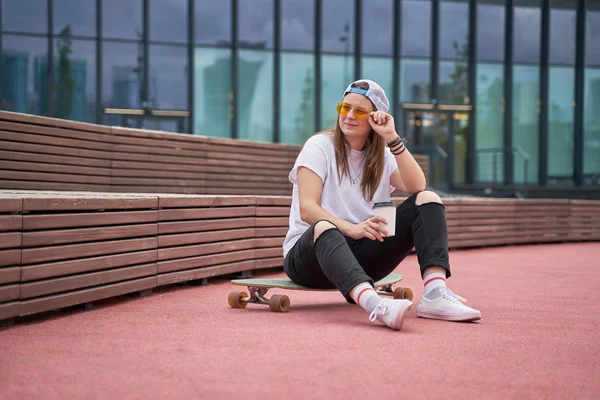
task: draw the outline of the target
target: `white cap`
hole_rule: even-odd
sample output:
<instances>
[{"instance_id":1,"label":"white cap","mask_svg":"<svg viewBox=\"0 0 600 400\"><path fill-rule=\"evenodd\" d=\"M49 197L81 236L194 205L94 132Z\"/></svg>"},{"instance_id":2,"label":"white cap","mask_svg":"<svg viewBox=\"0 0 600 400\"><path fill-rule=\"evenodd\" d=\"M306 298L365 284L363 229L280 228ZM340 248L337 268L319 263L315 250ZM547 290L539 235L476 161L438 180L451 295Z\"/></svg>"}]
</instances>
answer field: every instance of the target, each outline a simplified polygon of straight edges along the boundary
<instances>
[{"instance_id":1,"label":"white cap","mask_svg":"<svg viewBox=\"0 0 600 400\"><path fill-rule=\"evenodd\" d=\"M385 93L385 92L381 86L375 82L371 80L365 79L361 79L354 82L347 87L344 93L344 96L349 93L355 93L362 94L369 98L374 105L377 109L379 111L387 112L389 109L389 102ZM361 82L367 83L370 89L366 90L359 88L353 88L352 85Z\"/></svg>"}]
</instances>

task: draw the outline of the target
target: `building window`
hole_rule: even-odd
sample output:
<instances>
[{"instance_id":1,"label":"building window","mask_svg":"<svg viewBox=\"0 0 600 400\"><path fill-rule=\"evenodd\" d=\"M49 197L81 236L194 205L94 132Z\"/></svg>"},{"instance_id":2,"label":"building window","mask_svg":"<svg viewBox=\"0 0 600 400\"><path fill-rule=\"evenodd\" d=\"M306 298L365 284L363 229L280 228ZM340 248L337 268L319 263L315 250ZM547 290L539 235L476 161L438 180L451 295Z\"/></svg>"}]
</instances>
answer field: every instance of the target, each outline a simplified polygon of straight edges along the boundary
<instances>
[{"instance_id":1,"label":"building window","mask_svg":"<svg viewBox=\"0 0 600 400\"><path fill-rule=\"evenodd\" d=\"M238 54L238 69L237 120L238 138L248 140L269 142L273 141L273 53L268 51L250 50L240 50Z\"/></svg>"},{"instance_id":2,"label":"building window","mask_svg":"<svg viewBox=\"0 0 600 400\"><path fill-rule=\"evenodd\" d=\"M342 98L345 90L352 81L354 74L354 56L344 55L322 55L321 97L321 115L322 127L319 129L329 129L335 126L338 115L336 109L336 105Z\"/></svg>"},{"instance_id":3,"label":"building window","mask_svg":"<svg viewBox=\"0 0 600 400\"><path fill-rule=\"evenodd\" d=\"M239 34L238 43L240 48L261 49L273 49L274 28L273 7L273 0L246 0L238 2L238 14Z\"/></svg>"},{"instance_id":4,"label":"building window","mask_svg":"<svg viewBox=\"0 0 600 400\"><path fill-rule=\"evenodd\" d=\"M167 2L163 0L149 0L149 16L150 20L149 33L150 40L156 42L163 42L186 43L188 40L188 17L187 0L171 0Z\"/></svg>"},{"instance_id":5,"label":"building window","mask_svg":"<svg viewBox=\"0 0 600 400\"><path fill-rule=\"evenodd\" d=\"M282 143L291 144L302 144L316 132L314 111L315 95L314 55L308 54L282 53L281 57L280 106L280 135Z\"/></svg>"},{"instance_id":6,"label":"building window","mask_svg":"<svg viewBox=\"0 0 600 400\"><path fill-rule=\"evenodd\" d=\"M369 55L382 55L391 56L393 53L393 36L394 20L393 16L394 6L392 0L380 0L378 1L368 1L363 3L361 14L362 24L362 37L361 46L362 54Z\"/></svg>"},{"instance_id":7,"label":"building window","mask_svg":"<svg viewBox=\"0 0 600 400\"><path fill-rule=\"evenodd\" d=\"M231 82L231 49L197 48L195 52L194 101L194 111L193 132L197 134L220 137L231 137L232 102L233 98Z\"/></svg>"},{"instance_id":8,"label":"building window","mask_svg":"<svg viewBox=\"0 0 600 400\"><path fill-rule=\"evenodd\" d=\"M584 180L586 184L600 185L600 113L597 111L600 110L600 46L597 44L600 43L600 2L596 1L587 1L586 26L586 60L584 97L584 137L583 141L584 155Z\"/></svg>"},{"instance_id":9,"label":"building window","mask_svg":"<svg viewBox=\"0 0 600 400\"><path fill-rule=\"evenodd\" d=\"M195 0L195 40L197 44L224 45L231 45L231 0L221 0L213 2L204 0Z\"/></svg>"},{"instance_id":10,"label":"building window","mask_svg":"<svg viewBox=\"0 0 600 400\"><path fill-rule=\"evenodd\" d=\"M477 63L477 80L476 141L477 181L501 183L504 179L503 160L503 148L504 144L503 137L504 116L503 103L504 68L503 64Z\"/></svg>"},{"instance_id":11,"label":"building window","mask_svg":"<svg viewBox=\"0 0 600 400\"><path fill-rule=\"evenodd\" d=\"M512 130L512 144L523 151L513 155L513 174L515 183L536 183L538 179L539 141L539 106L538 102L540 90L540 74L538 66L526 65L514 65L513 70L513 98L512 111L513 115Z\"/></svg>"},{"instance_id":12,"label":"building window","mask_svg":"<svg viewBox=\"0 0 600 400\"><path fill-rule=\"evenodd\" d=\"M281 2L281 48L285 50L297 50L314 51L314 32L315 28L314 13L314 1L298 0L287 0Z\"/></svg>"},{"instance_id":13,"label":"building window","mask_svg":"<svg viewBox=\"0 0 600 400\"><path fill-rule=\"evenodd\" d=\"M150 45L148 58L150 66L149 71L149 83L150 91L147 98L150 107L154 109L169 110L188 110L188 75L187 48L184 46L160 45Z\"/></svg>"},{"instance_id":14,"label":"building window","mask_svg":"<svg viewBox=\"0 0 600 400\"><path fill-rule=\"evenodd\" d=\"M464 104L469 102L468 91L469 27L469 4L465 1L442 1L440 5L439 54L440 58L438 72L438 90L437 99L439 103L452 104Z\"/></svg>"},{"instance_id":15,"label":"building window","mask_svg":"<svg viewBox=\"0 0 600 400\"><path fill-rule=\"evenodd\" d=\"M81 0L54 0L54 10L53 14L54 20L54 34L58 35L68 26L71 30L73 36L96 37L96 6L83 6Z\"/></svg>"},{"instance_id":16,"label":"building window","mask_svg":"<svg viewBox=\"0 0 600 400\"><path fill-rule=\"evenodd\" d=\"M131 0L127 1L117 0L102 0L102 34L104 38L123 39L142 40L143 36L143 17L142 0Z\"/></svg>"},{"instance_id":17,"label":"building window","mask_svg":"<svg viewBox=\"0 0 600 400\"><path fill-rule=\"evenodd\" d=\"M403 57L422 57L429 58L431 55L431 11L431 2L428 0L405 0L401 2L400 20L401 32L401 53Z\"/></svg>"},{"instance_id":18,"label":"building window","mask_svg":"<svg viewBox=\"0 0 600 400\"><path fill-rule=\"evenodd\" d=\"M54 39L54 99L53 116L60 118L86 122L96 122L96 42L89 40L71 40L69 33L68 25Z\"/></svg>"},{"instance_id":19,"label":"building window","mask_svg":"<svg viewBox=\"0 0 600 400\"><path fill-rule=\"evenodd\" d=\"M46 38L29 37L4 34L2 38L2 95L0 101L0 109L15 112L42 115L48 115L48 92L49 88L48 57L48 43Z\"/></svg>"},{"instance_id":20,"label":"building window","mask_svg":"<svg viewBox=\"0 0 600 400\"><path fill-rule=\"evenodd\" d=\"M48 18L47 1L33 0L4 0L0 2L0 15L3 32L10 32L47 34L48 28L47 22Z\"/></svg>"},{"instance_id":21,"label":"building window","mask_svg":"<svg viewBox=\"0 0 600 400\"><path fill-rule=\"evenodd\" d=\"M346 54L354 54L354 20L355 16L354 1L342 0L323 0L321 19L322 17L322 51Z\"/></svg>"}]
</instances>

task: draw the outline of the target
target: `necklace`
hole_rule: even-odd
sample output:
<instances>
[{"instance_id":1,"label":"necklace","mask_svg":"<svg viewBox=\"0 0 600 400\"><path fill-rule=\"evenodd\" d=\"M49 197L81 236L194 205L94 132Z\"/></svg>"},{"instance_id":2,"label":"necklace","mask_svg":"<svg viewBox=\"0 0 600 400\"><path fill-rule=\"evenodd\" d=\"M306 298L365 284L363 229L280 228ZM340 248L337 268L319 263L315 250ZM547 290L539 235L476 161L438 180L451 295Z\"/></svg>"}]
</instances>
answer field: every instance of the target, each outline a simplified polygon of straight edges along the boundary
<instances>
[{"instance_id":1,"label":"necklace","mask_svg":"<svg viewBox=\"0 0 600 400\"><path fill-rule=\"evenodd\" d=\"M359 165L359 170L355 177L353 179L352 175L353 169L349 159L348 166L348 177L352 185L354 185L358 182L362 175L363 169L363 167L365 159L363 157L363 159Z\"/></svg>"}]
</instances>

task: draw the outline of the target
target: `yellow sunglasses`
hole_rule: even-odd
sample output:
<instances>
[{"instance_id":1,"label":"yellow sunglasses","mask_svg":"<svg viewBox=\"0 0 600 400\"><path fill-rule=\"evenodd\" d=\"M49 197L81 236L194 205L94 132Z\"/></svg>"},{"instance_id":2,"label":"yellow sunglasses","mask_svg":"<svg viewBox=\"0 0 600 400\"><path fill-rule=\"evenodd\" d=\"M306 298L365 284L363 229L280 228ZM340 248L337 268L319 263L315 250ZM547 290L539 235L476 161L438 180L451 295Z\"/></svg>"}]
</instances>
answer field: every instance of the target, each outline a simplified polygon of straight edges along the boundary
<instances>
[{"instance_id":1,"label":"yellow sunglasses","mask_svg":"<svg viewBox=\"0 0 600 400\"><path fill-rule=\"evenodd\" d=\"M356 119L362 122L366 121L368 119L370 112L364 108L355 106L345 102L339 102L337 106L337 111L340 116L345 116L350 113L350 111L354 109L354 115Z\"/></svg>"}]
</instances>

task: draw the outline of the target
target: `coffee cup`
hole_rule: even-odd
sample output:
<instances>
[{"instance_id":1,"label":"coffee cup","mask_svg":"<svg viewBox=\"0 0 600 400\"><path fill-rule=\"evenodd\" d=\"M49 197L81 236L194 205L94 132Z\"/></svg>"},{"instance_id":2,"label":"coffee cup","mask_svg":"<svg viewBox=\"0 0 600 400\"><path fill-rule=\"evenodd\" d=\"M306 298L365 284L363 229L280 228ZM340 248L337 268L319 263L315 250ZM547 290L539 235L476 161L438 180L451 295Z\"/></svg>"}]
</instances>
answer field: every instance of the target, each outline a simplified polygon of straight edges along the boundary
<instances>
[{"instance_id":1,"label":"coffee cup","mask_svg":"<svg viewBox=\"0 0 600 400\"><path fill-rule=\"evenodd\" d=\"M391 202L377 202L373 206L374 215L383 217L386 220L387 224L381 223L379 224L388 230L389 236L395 236L396 214L396 207L395 203Z\"/></svg>"}]
</instances>

